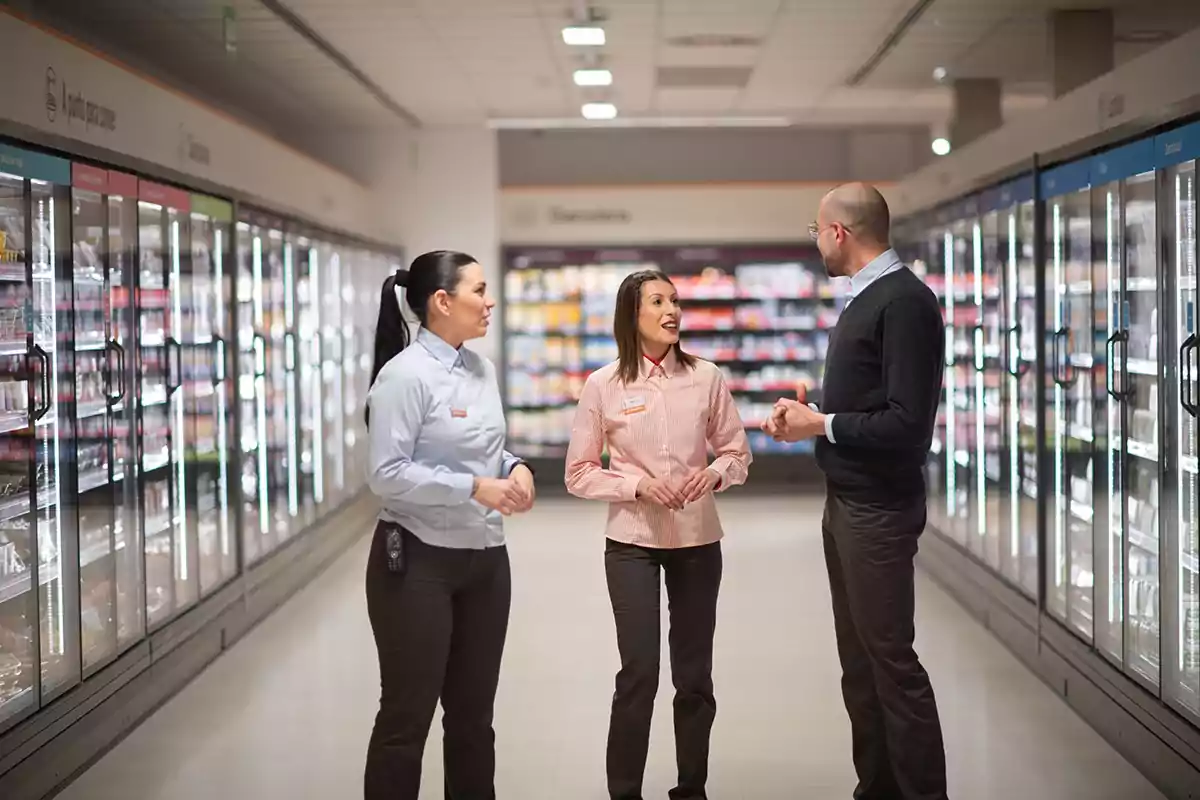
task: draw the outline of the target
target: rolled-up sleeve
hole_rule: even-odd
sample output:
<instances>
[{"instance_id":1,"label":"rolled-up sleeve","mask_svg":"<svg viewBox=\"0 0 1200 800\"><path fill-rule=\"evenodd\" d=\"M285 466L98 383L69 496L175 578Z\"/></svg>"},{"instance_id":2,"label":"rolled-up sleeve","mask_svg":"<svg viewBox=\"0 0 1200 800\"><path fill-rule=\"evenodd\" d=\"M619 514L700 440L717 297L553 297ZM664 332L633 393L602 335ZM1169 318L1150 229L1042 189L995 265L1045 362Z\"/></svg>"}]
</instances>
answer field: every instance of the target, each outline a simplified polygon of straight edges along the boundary
<instances>
[{"instance_id":1,"label":"rolled-up sleeve","mask_svg":"<svg viewBox=\"0 0 1200 800\"><path fill-rule=\"evenodd\" d=\"M475 477L470 474L457 472L441 466L429 466L414 462L412 456L426 406L423 387L416 380L404 380L400 375L383 378L381 373L381 380L371 391L369 401L370 412L368 480L371 491L385 502L404 502L419 505L458 505L470 501Z\"/></svg>"},{"instance_id":2,"label":"rolled-up sleeve","mask_svg":"<svg viewBox=\"0 0 1200 800\"><path fill-rule=\"evenodd\" d=\"M525 463L523 459L504 449L502 456L501 477L505 478L509 477L514 469L520 464Z\"/></svg>"},{"instance_id":3,"label":"rolled-up sleeve","mask_svg":"<svg viewBox=\"0 0 1200 800\"><path fill-rule=\"evenodd\" d=\"M721 491L746 482L752 458L745 426L723 376L717 372L710 390L710 414L706 434L707 441L716 456L709 467L721 477L716 490Z\"/></svg>"}]
</instances>

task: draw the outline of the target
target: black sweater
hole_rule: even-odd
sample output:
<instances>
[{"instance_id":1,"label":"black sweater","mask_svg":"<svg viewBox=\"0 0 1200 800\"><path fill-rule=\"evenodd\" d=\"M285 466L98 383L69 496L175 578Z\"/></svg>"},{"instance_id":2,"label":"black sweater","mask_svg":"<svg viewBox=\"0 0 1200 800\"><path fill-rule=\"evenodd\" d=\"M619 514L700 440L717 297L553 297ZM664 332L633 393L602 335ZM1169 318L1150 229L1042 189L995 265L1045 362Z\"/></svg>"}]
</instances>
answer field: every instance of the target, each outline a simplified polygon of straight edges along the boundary
<instances>
[{"instance_id":1,"label":"black sweater","mask_svg":"<svg viewBox=\"0 0 1200 800\"><path fill-rule=\"evenodd\" d=\"M821 411L835 416L831 427L835 444L820 436L815 447L818 462L832 487L839 492L871 497L897 497L925 493L924 470L937 414L944 367L944 321L938 301L930 289L906 267L877 278L845 308L829 340L822 394Z\"/></svg>"}]
</instances>

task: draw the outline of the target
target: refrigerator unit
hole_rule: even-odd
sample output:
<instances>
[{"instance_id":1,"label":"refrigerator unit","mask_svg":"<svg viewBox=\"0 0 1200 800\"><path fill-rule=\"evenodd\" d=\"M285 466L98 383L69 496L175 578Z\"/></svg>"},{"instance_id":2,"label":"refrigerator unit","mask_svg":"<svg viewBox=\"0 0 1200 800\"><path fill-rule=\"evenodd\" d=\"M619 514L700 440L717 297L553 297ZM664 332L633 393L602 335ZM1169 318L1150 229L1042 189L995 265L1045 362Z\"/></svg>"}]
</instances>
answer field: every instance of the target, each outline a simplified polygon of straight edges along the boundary
<instances>
[{"instance_id":1,"label":"refrigerator unit","mask_svg":"<svg viewBox=\"0 0 1200 800\"><path fill-rule=\"evenodd\" d=\"M1045 611L1045 618L1082 641L1094 654L1195 723L1200 722L1200 466L1200 398L1200 334L1197 329L1196 169L1200 151L1200 122L1030 173L904 222L901 245L942 300L947 329L944 393L929 464L930 522L941 534Z\"/></svg>"}]
</instances>

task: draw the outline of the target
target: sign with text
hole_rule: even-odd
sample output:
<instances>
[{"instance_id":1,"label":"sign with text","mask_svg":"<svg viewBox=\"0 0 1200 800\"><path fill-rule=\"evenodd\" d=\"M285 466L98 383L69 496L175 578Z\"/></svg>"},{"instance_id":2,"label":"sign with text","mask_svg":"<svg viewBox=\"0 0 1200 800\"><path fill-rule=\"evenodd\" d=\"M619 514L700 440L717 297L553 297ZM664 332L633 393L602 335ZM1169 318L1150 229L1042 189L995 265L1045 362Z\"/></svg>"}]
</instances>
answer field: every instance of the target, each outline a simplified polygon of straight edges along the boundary
<instances>
[{"instance_id":1,"label":"sign with text","mask_svg":"<svg viewBox=\"0 0 1200 800\"><path fill-rule=\"evenodd\" d=\"M80 125L87 130L95 129L115 133L117 126L117 112L111 108L86 95L83 88L74 83L69 84L64 76L52 65L45 68L45 91L47 120L51 123L60 123L67 126Z\"/></svg>"}]
</instances>

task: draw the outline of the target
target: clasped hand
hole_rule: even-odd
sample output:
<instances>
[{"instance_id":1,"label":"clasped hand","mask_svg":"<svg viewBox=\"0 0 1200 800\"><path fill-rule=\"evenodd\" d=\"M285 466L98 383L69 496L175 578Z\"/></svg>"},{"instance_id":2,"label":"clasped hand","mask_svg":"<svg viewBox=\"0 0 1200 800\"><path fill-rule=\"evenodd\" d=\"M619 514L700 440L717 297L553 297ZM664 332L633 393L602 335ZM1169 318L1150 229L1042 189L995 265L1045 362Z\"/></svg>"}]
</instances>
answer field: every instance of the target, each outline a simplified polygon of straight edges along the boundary
<instances>
[{"instance_id":1,"label":"clasped hand","mask_svg":"<svg viewBox=\"0 0 1200 800\"><path fill-rule=\"evenodd\" d=\"M698 500L715 489L720 479L715 471L705 468L697 471L685 480L674 485L667 480L647 477L641 479L637 488L637 497L673 510L680 510L687 504Z\"/></svg>"},{"instance_id":2,"label":"clasped hand","mask_svg":"<svg viewBox=\"0 0 1200 800\"><path fill-rule=\"evenodd\" d=\"M476 478L472 498L489 509L495 510L506 516L529 511L533 506L536 496L536 492L531 471L523 465L518 465L506 479L485 478Z\"/></svg>"},{"instance_id":3,"label":"clasped hand","mask_svg":"<svg viewBox=\"0 0 1200 800\"><path fill-rule=\"evenodd\" d=\"M761 428L777 442L797 442L824 434L825 415L815 411L807 405L807 393L805 385L800 385L797 390L797 400L782 398L777 401L768 419L762 423Z\"/></svg>"}]
</instances>

